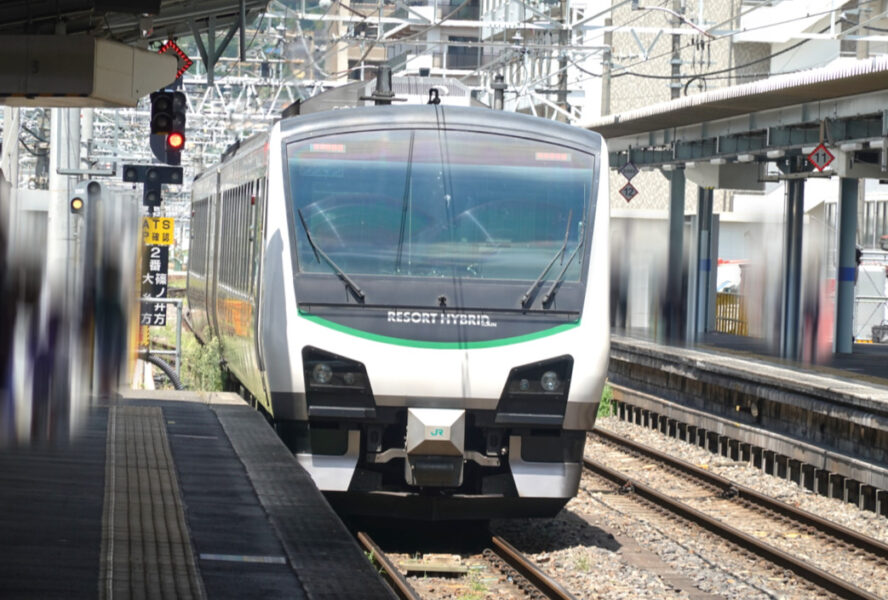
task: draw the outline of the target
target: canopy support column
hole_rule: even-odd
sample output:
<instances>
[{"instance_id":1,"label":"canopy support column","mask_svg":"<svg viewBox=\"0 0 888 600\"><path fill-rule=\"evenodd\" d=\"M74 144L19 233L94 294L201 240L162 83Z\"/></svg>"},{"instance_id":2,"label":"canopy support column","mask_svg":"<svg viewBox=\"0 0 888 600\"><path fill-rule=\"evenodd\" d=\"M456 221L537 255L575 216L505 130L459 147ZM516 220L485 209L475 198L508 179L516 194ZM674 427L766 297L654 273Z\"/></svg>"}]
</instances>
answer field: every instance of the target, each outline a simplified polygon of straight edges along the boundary
<instances>
[{"instance_id":1,"label":"canopy support column","mask_svg":"<svg viewBox=\"0 0 888 600\"><path fill-rule=\"evenodd\" d=\"M837 287L836 292L836 313L834 343L834 352L839 353L852 353L853 339L853 316L856 275L856 259L855 250L857 230L857 209L859 184L857 179L840 178L840 195L838 211L837 271L836 276Z\"/></svg>"},{"instance_id":2,"label":"canopy support column","mask_svg":"<svg viewBox=\"0 0 888 600\"><path fill-rule=\"evenodd\" d=\"M685 335L684 293L682 288L683 272L683 245L685 198L685 173L683 169L676 169L668 173L670 184L669 240L666 291L666 297L663 306L663 320L665 324L665 331L667 342L672 343L684 341Z\"/></svg>"},{"instance_id":3,"label":"canopy support column","mask_svg":"<svg viewBox=\"0 0 888 600\"><path fill-rule=\"evenodd\" d=\"M701 337L707 330L710 319L711 303L712 297L711 290L714 276L713 271L714 267L713 263L717 258L717 249L713 247L713 189L702 187L698 188L698 202L696 239L697 259L695 333L696 338Z\"/></svg>"},{"instance_id":4,"label":"canopy support column","mask_svg":"<svg viewBox=\"0 0 888 600\"><path fill-rule=\"evenodd\" d=\"M804 213L804 178L790 178L785 181L786 193L784 228L784 244L783 267L784 279L780 346L781 357L792 360L799 360L801 350L801 292L803 221ZM781 167L784 173L791 175L803 171L805 167L798 162L805 157L795 157L785 161Z\"/></svg>"}]
</instances>

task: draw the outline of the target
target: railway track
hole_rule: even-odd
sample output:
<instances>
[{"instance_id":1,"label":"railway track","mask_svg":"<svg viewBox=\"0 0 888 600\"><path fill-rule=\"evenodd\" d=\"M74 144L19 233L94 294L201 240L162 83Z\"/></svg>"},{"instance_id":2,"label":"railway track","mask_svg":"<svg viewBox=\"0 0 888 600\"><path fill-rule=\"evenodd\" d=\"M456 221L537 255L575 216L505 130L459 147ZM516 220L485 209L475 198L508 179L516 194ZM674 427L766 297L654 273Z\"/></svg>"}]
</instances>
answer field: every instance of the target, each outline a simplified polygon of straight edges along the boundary
<instances>
[{"instance_id":1,"label":"railway track","mask_svg":"<svg viewBox=\"0 0 888 600\"><path fill-rule=\"evenodd\" d=\"M761 494L697 467L604 431L597 430L591 435L592 451L597 460L585 459L585 466L599 476L610 481L624 492L632 492L645 500L682 517L782 568L790 570L803 579L841 598L874 599L888 597L888 545ZM871 577L851 582L838 573L871 573Z\"/></svg>"},{"instance_id":2,"label":"railway track","mask_svg":"<svg viewBox=\"0 0 888 600\"><path fill-rule=\"evenodd\" d=\"M358 541L369 555L370 559L380 567L381 573L391 586L396 595L402 600L421 600L421 596L416 591L409 583L403 573L399 570L395 564L381 548L364 532L357 532Z\"/></svg>"},{"instance_id":3,"label":"railway track","mask_svg":"<svg viewBox=\"0 0 888 600\"><path fill-rule=\"evenodd\" d=\"M514 597L522 597L534 600L575 600L573 596L532 561L501 537L491 536L489 547L481 553L481 557L489 566L491 571L499 574L499 579L515 590ZM365 532L357 532L358 540L373 560L379 566L384 577L392 587L398 597L404 600L420 600L423 596L417 592L395 560L384 552ZM461 566L458 570L448 571L447 567L435 569L439 572L462 573L466 571Z\"/></svg>"}]
</instances>

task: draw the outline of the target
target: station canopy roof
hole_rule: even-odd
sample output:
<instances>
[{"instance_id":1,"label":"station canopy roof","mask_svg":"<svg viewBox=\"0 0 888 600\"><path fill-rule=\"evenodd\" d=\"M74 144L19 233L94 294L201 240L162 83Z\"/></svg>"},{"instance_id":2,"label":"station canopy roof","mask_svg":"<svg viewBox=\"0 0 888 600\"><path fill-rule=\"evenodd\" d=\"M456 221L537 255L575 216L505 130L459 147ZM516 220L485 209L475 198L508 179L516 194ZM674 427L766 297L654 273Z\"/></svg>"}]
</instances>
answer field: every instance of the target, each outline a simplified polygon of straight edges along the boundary
<instances>
[{"instance_id":1,"label":"station canopy roof","mask_svg":"<svg viewBox=\"0 0 888 600\"><path fill-rule=\"evenodd\" d=\"M864 60L840 60L830 66L777 76L754 82L718 89L617 114L606 116L582 125L610 139L636 135L736 117L766 110L863 94L888 89L888 55Z\"/></svg>"},{"instance_id":2,"label":"station canopy roof","mask_svg":"<svg viewBox=\"0 0 888 600\"><path fill-rule=\"evenodd\" d=\"M215 17L217 28L228 27L237 22L240 16L241 0L2 0L0 4L0 35L20 35L85 34L95 37L102 37L129 44L144 40L151 41L169 39L192 34L191 21L201 33L207 30L209 17ZM248 23L250 18L266 8L270 0L245 0ZM65 25L62 32L59 28L59 23Z\"/></svg>"}]
</instances>

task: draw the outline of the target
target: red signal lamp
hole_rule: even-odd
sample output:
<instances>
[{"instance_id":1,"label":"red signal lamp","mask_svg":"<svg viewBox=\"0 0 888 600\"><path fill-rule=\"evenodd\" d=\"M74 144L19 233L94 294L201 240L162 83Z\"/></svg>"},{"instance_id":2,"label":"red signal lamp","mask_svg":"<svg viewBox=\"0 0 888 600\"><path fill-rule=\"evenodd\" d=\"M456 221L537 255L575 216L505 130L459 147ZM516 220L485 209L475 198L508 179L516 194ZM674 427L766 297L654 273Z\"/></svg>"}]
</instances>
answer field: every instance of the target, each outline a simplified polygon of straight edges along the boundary
<instances>
[{"instance_id":1,"label":"red signal lamp","mask_svg":"<svg viewBox=\"0 0 888 600\"><path fill-rule=\"evenodd\" d=\"M173 132L168 135L167 140L167 145L169 149L174 150L180 150L184 147L185 138L183 134L178 132Z\"/></svg>"}]
</instances>

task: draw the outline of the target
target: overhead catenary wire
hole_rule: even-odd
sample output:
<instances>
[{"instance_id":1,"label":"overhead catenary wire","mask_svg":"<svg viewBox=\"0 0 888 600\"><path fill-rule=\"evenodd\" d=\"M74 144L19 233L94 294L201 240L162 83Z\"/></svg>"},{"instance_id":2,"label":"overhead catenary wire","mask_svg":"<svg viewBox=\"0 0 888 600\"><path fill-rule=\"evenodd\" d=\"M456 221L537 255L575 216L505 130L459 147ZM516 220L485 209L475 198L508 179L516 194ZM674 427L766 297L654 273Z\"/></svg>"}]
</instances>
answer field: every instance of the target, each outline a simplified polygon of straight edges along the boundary
<instances>
[{"instance_id":1,"label":"overhead catenary wire","mask_svg":"<svg viewBox=\"0 0 888 600\"><path fill-rule=\"evenodd\" d=\"M694 79L713 80L748 79L756 79L764 77L795 73L805 69L799 69L777 72L738 74L737 70L743 69L768 60L799 48L812 39L804 39L788 47L743 64L707 72L694 74ZM672 54L671 50L651 56L626 66L618 68L623 72L611 72L611 78L627 76L649 79L667 80L673 78L669 75L663 75L643 73L627 70ZM719 36L714 41L730 39L734 36L752 31L774 27L817 16L824 16L830 14L833 10L826 10L815 13L810 13L782 21L745 29ZM578 79L578 84L591 78L601 78L602 74L591 71L572 61L573 66L590 77ZM690 43L683 45L682 50L693 47L695 40ZM732 18L710 28L714 29L732 20ZM823 34L832 27L828 26L817 33ZM867 4L876 0L864 0L859 4ZM728 76L719 76L727 73L733 73ZM741 14L747 14L752 11L748 11Z\"/></svg>"},{"instance_id":2,"label":"overhead catenary wire","mask_svg":"<svg viewBox=\"0 0 888 600\"><path fill-rule=\"evenodd\" d=\"M728 73L764 62L796 49L811 40L802 40L786 48L743 64L698 74L695 76L698 78L707 78L714 75L719 75L724 73ZM627 72L625 73L612 74L612 77L629 76L633 76L654 79L671 79L671 76ZM793 73L804 69L789 71L786 73ZM824 28L820 33L827 31Z\"/></svg>"},{"instance_id":3,"label":"overhead catenary wire","mask_svg":"<svg viewBox=\"0 0 888 600\"><path fill-rule=\"evenodd\" d=\"M798 16L777 23L773 23L718 35L716 31L721 26L761 8L761 5L756 5L725 21L701 30L708 36L714 36L714 41L729 39L735 35L828 14L833 11L827 10ZM377 39L362 40L366 46L355 66L333 73L326 72L317 61L316 57L307 52L308 58L307 64L294 74L305 74L309 68L329 79L336 79L361 68L362 63L379 42ZM646 57L627 65L614 67L611 77L632 76L651 79L668 79L672 77L637 72L636 67L656 60L672 53L668 52ZM708 72L699 72L695 69L694 77L705 79L721 79L720 74L731 73L770 59L800 46L808 40L802 40L796 44L770 55L744 64ZM439 20L397 41L404 43L422 36L439 26L458 12L467 4L468 0L464 0ZM515 53L506 51L503 55L497 57L466 75L458 77L459 80L497 68L501 64L519 60ZM329 41L330 47L320 58L320 60L334 52L341 51L341 43L355 44L348 34ZM364 14L335 0L325 9L324 14L329 14L330 10L338 4L364 21L372 20L373 16ZM627 21L614 27L610 31L619 31L624 30L645 16L644 14L634 15ZM428 53L448 44L448 39L429 44L419 54ZM581 72L591 77L602 76L579 65L577 60L570 59L570 63ZM563 71L563 67L553 74L547 74L524 86L528 88ZM736 77L744 79L760 77L760 74L737 74ZM684 45L682 49L690 48L699 43L696 39ZM626 2L622 2L608 8L611 12ZM662 6L648 6L644 8L660 10ZM305 35L299 26L299 32L304 44ZM863 5L875 0L864 0ZM533 17L526 21L531 22Z\"/></svg>"},{"instance_id":4,"label":"overhead catenary wire","mask_svg":"<svg viewBox=\"0 0 888 600\"><path fill-rule=\"evenodd\" d=\"M694 78L710 78L714 75L718 75L738 70L766 61L798 48L798 47L812 40L801 40L801 41L781 50L740 65L716 70L703 73L695 74ZM667 80L672 79L672 75L660 75L627 71L616 74L612 73L611 77L615 78L618 77L631 76L650 79L662 79ZM805 69L798 69L777 73L772 72L746 75L735 75L735 77L753 78L760 77L765 75L770 76L794 73ZM601 73L595 73L584 68L572 60L574 67L592 77L602 77Z\"/></svg>"},{"instance_id":5,"label":"overhead catenary wire","mask_svg":"<svg viewBox=\"0 0 888 600\"><path fill-rule=\"evenodd\" d=\"M460 81L465 81L467 78L479 75L483 72L488 71L499 63L508 61L514 62L514 54L503 53L503 54L467 74L456 78ZM596 18L614 10L619 7L630 2L632 0L624 0L595 15L590 18ZM628 27L633 23L643 18L645 14L640 14L626 23L611 28L611 32ZM515 45L513 50L525 50L532 49L534 45L525 45L521 46ZM604 32L593 34L591 41L603 37ZM550 76L536 80L541 81ZM530 19L524 22L530 22Z\"/></svg>"},{"instance_id":6,"label":"overhead catenary wire","mask_svg":"<svg viewBox=\"0 0 888 600\"><path fill-rule=\"evenodd\" d=\"M45 142L49 141L45 137L38 133L33 130L26 125L21 123L21 128L39 141Z\"/></svg>"},{"instance_id":7,"label":"overhead catenary wire","mask_svg":"<svg viewBox=\"0 0 888 600\"><path fill-rule=\"evenodd\" d=\"M27 142L20 138L19 142L24 148L27 152L36 157L44 157L49 154L49 150L40 151L29 146Z\"/></svg>"},{"instance_id":8,"label":"overhead catenary wire","mask_svg":"<svg viewBox=\"0 0 888 600\"><path fill-rule=\"evenodd\" d=\"M752 79L785 73L755 73L738 74L737 71L771 59L798 48L810 40L804 39L789 47L743 64L707 72L694 72L694 79ZM797 16L793 18L715 36L711 32L741 16L746 16L763 5L757 5L741 13L708 28L705 33L715 38L708 44L723 40L728 40L739 34L784 25L813 17L829 15L833 10L828 10ZM646 57L631 64L617 67L611 73L611 77L619 77L630 76L651 79L672 79L672 75L661 75L641 73L631 69L673 54L671 48L669 51ZM462 80L489 70L504 62L516 62L518 57L513 53L509 55L502 55L458 79ZM583 67L574 59L569 59L571 65L591 78L600 78L602 74L591 71ZM630 20L609 29L613 32L624 30L645 16L640 14ZM681 51L693 47L700 42L696 39L683 45ZM554 74L548 74L536 80L536 83L550 78ZM532 50L532 46L516 47L516 50ZM718 77L726 73L735 73L731 76ZM862 5L876 0L863 0ZM577 82L585 81L589 78L580 78ZM612 9L626 3L621 3L610 8ZM798 70L785 71L792 74ZM533 82L523 87L532 87Z\"/></svg>"},{"instance_id":9,"label":"overhead catenary wire","mask_svg":"<svg viewBox=\"0 0 888 600\"><path fill-rule=\"evenodd\" d=\"M788 19L732 32L717 36L713 42L730 39L738 35L758 30L771 28L819 16L825 16L833 12L833 8L825 10L798 16ZM672 48L668 50L653 56L646 57L629 65L613 68L615 70L624 71L661 58L672 55ZM804 39L793 46L753 62L759 62L795 48L812 40ZM681 50L693 47L695 41L682 45ZM647 76L648 78L665 79L671 79L671 76ZM747 64L728 68L728 71L750 66ZM878 0L862 0L859 5L869 4ZM611 76L616 77L623 74L612 71ZM831 27L828 27L817 33L823 33ZM641 77L645 75L634 74ZM725 72L724 69L718 72ZM722 23L726 23L731 20Z\"/></svg>"}]
</instances>

